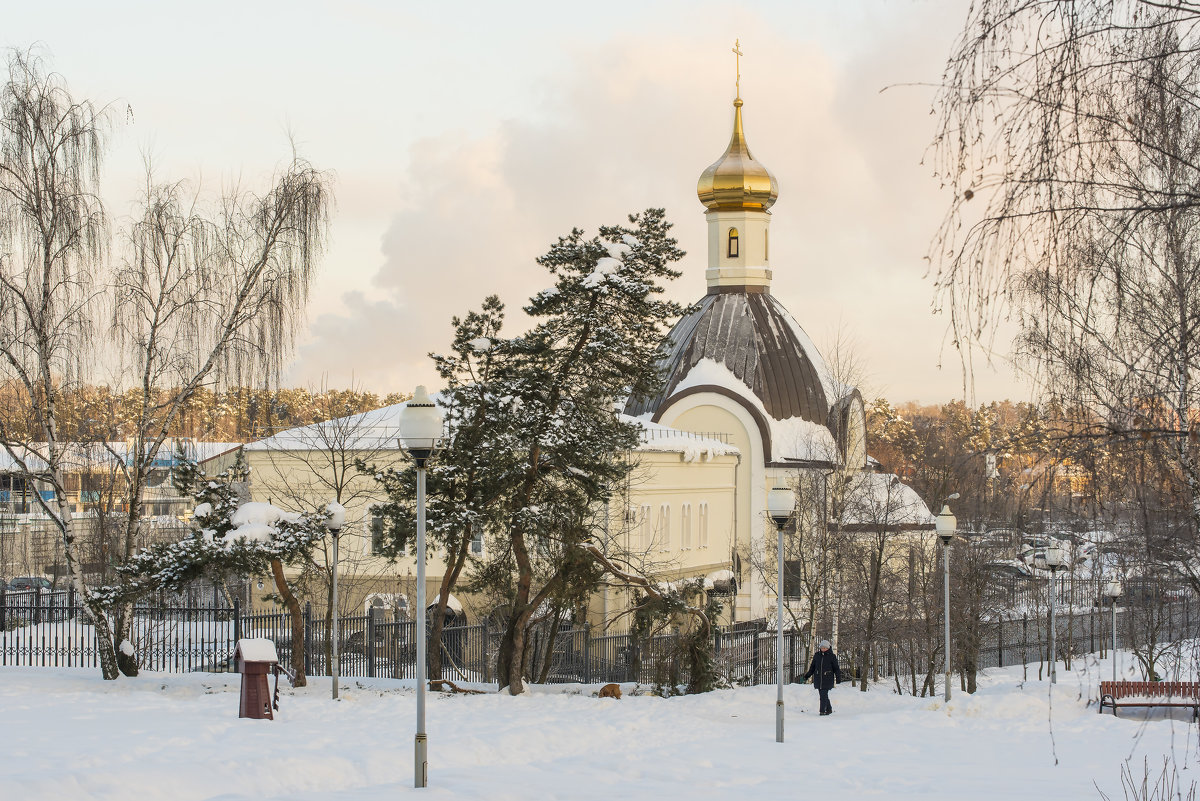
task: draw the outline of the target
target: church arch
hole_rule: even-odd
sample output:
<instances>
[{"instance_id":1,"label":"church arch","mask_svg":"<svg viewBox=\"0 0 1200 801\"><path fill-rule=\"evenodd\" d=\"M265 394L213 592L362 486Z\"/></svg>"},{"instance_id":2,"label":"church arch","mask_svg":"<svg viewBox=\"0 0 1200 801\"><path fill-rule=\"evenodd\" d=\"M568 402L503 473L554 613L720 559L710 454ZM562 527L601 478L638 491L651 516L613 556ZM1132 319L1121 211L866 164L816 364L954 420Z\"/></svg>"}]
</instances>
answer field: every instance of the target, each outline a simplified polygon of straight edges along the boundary
<instances>
[{"instance_id":1,"label":"church arch","mask_svg":"<svg viewBox=\"0 0 1200 801\"><path fill-rule=\"evenodd\" d=\"M739 255L739 233L737 228L734 227L729 229L727 239L727 257L736 259Z\"/></svg>"},{"instance_id":2,"label":"church arch","mask_svg":"<svg viewBox=\"0 0 1200 801\"><path fill-rule=\"evenodd\" d=\"M739 395L728 388L716 385L697 385L676 393L661 404L658 410L652 417L652 422L663 422L664 414L669 410L674 411L676 417L680 411L671 409L681 401L695 395L710 393L730 399L751 419L760 436L763 463L770 462L771 446L770 426L762 412Z\"/></svg>"}]
</instances>

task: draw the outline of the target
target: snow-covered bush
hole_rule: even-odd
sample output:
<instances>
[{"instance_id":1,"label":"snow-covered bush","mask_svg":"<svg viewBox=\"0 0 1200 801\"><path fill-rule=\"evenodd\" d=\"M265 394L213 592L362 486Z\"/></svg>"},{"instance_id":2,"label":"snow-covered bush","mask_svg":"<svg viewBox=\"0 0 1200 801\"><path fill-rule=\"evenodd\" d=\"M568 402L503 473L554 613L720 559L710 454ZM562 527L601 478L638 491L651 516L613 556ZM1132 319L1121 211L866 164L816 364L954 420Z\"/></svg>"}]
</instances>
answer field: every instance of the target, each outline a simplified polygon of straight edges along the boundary
<instances>
[{"instance_id":1,"label":"snow-covered bush","mask_svg":"<svg viewBox=\"0 0 1200 801\"><path fill-rule=\"evenodd\" d=\"M239 460L232 468L210 479L197 481L192 533L181 541L155 544L138 552L125 564L116 569L121 583L96 589L92 594L111 604L132 601L160 590L178 591L197 578L224 575L261 575L270 573L273 560L289 563L304 557L327 533L328 511L306 514L291 513L269 503L246 501L240 489L245 477L244 463Z\"/></svg>"}]
</instances>

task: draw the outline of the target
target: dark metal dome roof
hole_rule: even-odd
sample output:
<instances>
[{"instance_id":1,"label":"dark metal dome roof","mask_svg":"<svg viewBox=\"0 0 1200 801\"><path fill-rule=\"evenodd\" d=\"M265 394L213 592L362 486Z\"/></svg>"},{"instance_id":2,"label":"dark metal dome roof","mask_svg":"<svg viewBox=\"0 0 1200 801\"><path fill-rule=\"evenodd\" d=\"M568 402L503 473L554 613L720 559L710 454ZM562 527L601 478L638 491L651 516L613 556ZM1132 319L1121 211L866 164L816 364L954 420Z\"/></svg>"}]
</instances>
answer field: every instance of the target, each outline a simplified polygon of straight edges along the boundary
<instances>
[{"instance_id":1,"label":"dark metal dome roof","mask_svg":"<svg viewBox=\"0 0 1200 801\"><path fill-rule=\"evenodd\" d=\"M662 393L650 399L631 399L626 408L630 415L656 414L695 365L705 358L724 365L760 399L768 415L777 420L798 417L825 426L828 422L829 403L823 383L824 364L810 341L783 306L769 294L734 291L704 296L695 311L680 320L671 331L661 364L666 382Z\"/></svg>"}]
</instances>

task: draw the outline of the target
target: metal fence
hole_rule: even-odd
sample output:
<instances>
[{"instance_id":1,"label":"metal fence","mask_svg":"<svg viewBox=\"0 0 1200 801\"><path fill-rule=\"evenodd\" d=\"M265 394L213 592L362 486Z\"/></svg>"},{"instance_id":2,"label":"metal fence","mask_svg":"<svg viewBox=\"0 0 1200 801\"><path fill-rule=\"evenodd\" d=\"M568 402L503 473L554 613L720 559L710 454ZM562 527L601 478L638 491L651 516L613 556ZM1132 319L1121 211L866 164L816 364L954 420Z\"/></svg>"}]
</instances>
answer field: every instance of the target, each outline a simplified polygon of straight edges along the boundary
<instances>
[{"instance_id":1,"label":"metal fence","mask_svg":"<svg viewBox=\"0 0 1200 801\"><path fill-rule=\"evenodd\" d=\"M175 672L232 670L236 642L245 636L272 639L282 662L290 661L292 634L290 615L282 609L244 611L236 598L231 605L156 604L135 606L130 619L128 638L145 670ZM594 682L687 682L689 673L679 652L677 632L641 638L632 632L612 632L588 625L563 625L554 633L549 626L535 627L529 639L527 677L549 683ZM0 665L53 666L99 666L94 634L87 611L70 591L0 592ZM415 621L389 620L376 609L370 615L339 617L339 673L347 677L415 678ZM496 659L504 632L485 623L444 628L441 647L442 675L455 680L489 682L496 678ZM773 670L773 641L766 637L763 621L715 629L714 646L720 671L741 684L762 681L768 669ZM305 605L302 616L306 674L328 675L330 644L325 619ZM788 632L790 654L800 653L801 639L796 632Z\"/></svg>"},{"instance_id":2,"label":"metal fence","mask_svg":"<svg viewBox=\"0 0 1200 801\"><path fill-rule=\"evenodd\" d=\"M1084 612L1106 605L1108 601L1104 594L1108 579L1086 578L1064 574L1054 578L1007 575L994 577L989 583L984 595L985 617L991 619L1020 617L1024 615L1037 616L1048 612L1050 587L1054 589L1056 608L1064 615L1073 610ZM1127 579L1122 585L1124 597L1140 605L1149 605L1181 602L1193 594L1184 583L1145 579Z\"/></svg>"},{"instance_id":3,"label":"metal fence","mask_svg":"<svg viewBox=\"0 0 1200 801\"><path fill-rule=\"evenodd\" d=\"M1115 610L1116 647L1120 649L1145 649L1150 642L1167 643L1200 636L1200 606L1195 595L1173 596L1157 604L1102 605L1059 609L1055 617L1056 654L1059 660L1069 660L1090 653L1105 655L1112 646ZM1050 628L1048 610L1044 609L1039 613L998 614L980 623L975 636L980 646L974 657L976 669L981 669L1044 662L1049 659ZM854 676L868 675L883 678L907 677L918 682L918 687L904 686L905 691L920 692L920 677L942 674L944 670L940 628L933 638L934 648L923 648L920 644L888 642L885 638L869 647L844 637L839 652L845 672ZM957 627L952 636L952 670L960 674L963 666L962 633Z\"/></svg>"},{"instance_id":4,"label":"metal fence","mask_svg":"<svg viewBox=\"0 0 1200 801\"><path fill-rule=\"evenodd\" d=\"M236 598L231 605L160 604L135 606L130 622L129 639L144 670L173 672L233 670L234 648L241 637L263 637L273 640L282 662L290 661L292 634L290 616L281 609L244 611ZM685 683L690 679L678 632L647 636L565 624L553 632L549 625L535 628L530 636L526 674L531 680L552 683L638 682L671 685ZM98 657L88 614L71 592L0 592L0 665L59 666L98 666ZM369 615L339 618L340 675L347 677L415 678L416 632L413 620L391 620L376 609ZM732 684L760 684L776 682L776 636L764 620L756 620L715 628L712 637L717 672ZM1035 662L1047 657L1049 620L1039 612L995 616L980 625L977 668ZM837 647L846 676L915 676L943 671L941 651L879 639L868 648L857 643L846 628ZM1118 648L1147 640L1169 641L1200 635L1200 607L1192 595L1169 595L1155 605L1118 607ZM502 631L485 623L444 628L441 647L442 676L453 680L494 682ZM1105 650L1111 635L1111 608L1065 604L1057 618L1059 657ZM330 645L325 619L305 606L302 617L307 675L328 675ZM785 630L782 670L789 681L804 673L811 653L808 631ZM956 671L962 655L952 654Z\"/></svg>"}]
</instances>

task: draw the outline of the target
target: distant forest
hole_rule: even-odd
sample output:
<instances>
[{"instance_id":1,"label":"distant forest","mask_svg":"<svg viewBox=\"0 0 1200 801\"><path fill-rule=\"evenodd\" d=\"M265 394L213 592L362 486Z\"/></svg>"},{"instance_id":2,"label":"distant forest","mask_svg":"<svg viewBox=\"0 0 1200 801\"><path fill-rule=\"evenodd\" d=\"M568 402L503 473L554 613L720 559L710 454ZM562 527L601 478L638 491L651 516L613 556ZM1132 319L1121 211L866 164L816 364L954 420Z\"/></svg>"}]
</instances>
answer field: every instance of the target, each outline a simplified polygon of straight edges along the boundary
<instances>
[{"instance_id":1,"label":"distant forest","mask_svg":"<svg viewBox=\"0 0 1200 801\"><path fill-rule=\"evenodd\" d=\"M959 401L926 405L877 399L868 405L868 450L879 468L895 473L932 504L954 491L962 494L955 511L979 527L1002 525L1039 528L1053 521L1085 528L1108 516L1134 483L1142 493L1153 486L1158 507L1173 507L1180 477L1153 458L1154 442L1121 442L1095 436L1098 421L1078 410L1065 410L1052 404L999 402L970 407ZM381 394L363 390L235 387L219 391L200 389L187 404L170 435L213 441L244 442L268 436L280 430L350 415L404 401L409 396L399 393ZM92 385L62 391L59 397L62 439L78 441L130 439L136 427L137 393ZM11 393L0 387L0 413L17 439L33 429L12 416ZM1130 469L1135 464L1141 469L1135 481Z\"/></svg>"},{"instance_id":2,"label":"distant forest","mask_svg":"<svg viewBox=\"0 0 1200 801\"><path fill-rule=\"evenodd\" d=\"M267 436L279 430L349 415L404 401L409 395L397 393L383 395L361 390L286 388L268 389L244 387L234 387L219 391L201 388L188 402L169 435L212 441L243 442ZM60 435L63 440L86 441L104 440L117 441L130 438L135 430L140 390L123 392L104 385L87 385L64 390L58 395ZM14 439L38 439L32 432L35 428L12 413L18 405L11 402L13 393L0 387L0 410Z\"/></svg>"}]
</instances>

